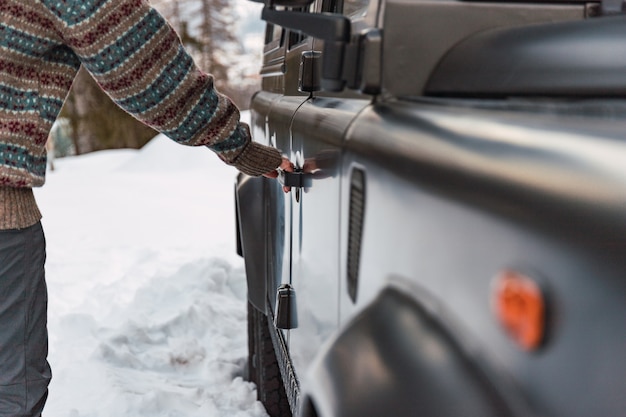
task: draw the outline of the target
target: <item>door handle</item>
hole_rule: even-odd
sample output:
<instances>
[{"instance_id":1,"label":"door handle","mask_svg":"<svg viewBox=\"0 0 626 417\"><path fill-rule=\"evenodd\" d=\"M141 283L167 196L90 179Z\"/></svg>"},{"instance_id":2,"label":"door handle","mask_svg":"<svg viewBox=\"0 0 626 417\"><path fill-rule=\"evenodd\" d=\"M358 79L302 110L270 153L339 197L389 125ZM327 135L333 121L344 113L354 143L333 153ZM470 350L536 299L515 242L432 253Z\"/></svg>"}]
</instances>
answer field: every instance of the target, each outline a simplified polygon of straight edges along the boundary
<instances>
[{"instance_id":1,"label":"door handle","mask_svg":"<svg viewBox=\"0 0 626 417\"><path fill-rule=\"evenodd\" d=\"M296 188L305 188L311 187L312 181L312 174L303 172L301 169L296 169L292 172L280 170L279 171L278 181L284 186Z\"/></svg>"}]
</instances>

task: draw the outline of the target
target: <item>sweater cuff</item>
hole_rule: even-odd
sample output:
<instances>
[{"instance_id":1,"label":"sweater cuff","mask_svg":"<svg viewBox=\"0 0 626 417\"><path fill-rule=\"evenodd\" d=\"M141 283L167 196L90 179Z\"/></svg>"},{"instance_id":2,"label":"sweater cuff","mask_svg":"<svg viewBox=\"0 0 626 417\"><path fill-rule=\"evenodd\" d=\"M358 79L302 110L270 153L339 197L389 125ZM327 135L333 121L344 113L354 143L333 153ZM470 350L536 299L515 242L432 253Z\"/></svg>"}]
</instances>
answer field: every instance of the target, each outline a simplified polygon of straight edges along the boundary
<instances>
[{"instance_id":1,"label":"sweater cuff","mask_svg":"<svg viewBox=\"0 0 626 417\"><path fill-rule=\"evenodd\" d=\"M21 229L31 226L38 222L42 218L36 203L33 192L31 188L16 188L0 186L0 230Z\"/></svg>"},{"instance_id":2,"label":"sweater cuff","mask_svg":"<svg viewBox=\"0 0 626 417\"><path fill-rule=\"evenodd\" d=\"M254 142L250 141L236 159L231 164L243 173L252 176L258 176L275 170L282 164L282 157L280 153L277 149Z\"/></svg>"}]
</instances>

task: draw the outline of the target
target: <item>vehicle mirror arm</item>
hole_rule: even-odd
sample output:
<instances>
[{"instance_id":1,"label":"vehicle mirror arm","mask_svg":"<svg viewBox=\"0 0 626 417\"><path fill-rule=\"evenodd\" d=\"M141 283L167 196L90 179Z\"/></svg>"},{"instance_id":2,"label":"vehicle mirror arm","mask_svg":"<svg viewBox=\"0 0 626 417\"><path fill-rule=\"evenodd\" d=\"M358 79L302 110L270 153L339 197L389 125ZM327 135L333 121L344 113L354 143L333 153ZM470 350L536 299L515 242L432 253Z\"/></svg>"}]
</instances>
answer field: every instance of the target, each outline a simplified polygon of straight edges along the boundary
<instances>
[{"instance_id":1,"label":"vehicle mirror arm","mask_svg":"<svg viewBox=\"0 0 626 417\"><path fill-rule=\"evenodd\" d=\"M349 19L342 15L330 13L315 14L290 11L280 11L265 7L262 12L262 19L266 21L283 27L287 29L294 30L324 41L321 86L328 91L341 91L345 83L343 76L343 62L345 45L350 42L351 32L351 23Z\"/></svg>"}]
</instances>

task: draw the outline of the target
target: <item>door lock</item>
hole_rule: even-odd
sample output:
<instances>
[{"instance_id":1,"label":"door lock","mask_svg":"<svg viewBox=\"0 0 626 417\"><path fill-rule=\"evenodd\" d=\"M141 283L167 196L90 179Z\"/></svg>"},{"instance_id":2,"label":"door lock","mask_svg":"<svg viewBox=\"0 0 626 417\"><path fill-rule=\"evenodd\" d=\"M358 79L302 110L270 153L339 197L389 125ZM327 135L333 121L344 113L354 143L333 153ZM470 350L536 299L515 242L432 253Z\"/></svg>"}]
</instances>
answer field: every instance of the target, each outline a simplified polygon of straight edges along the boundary
<instances>
[{"instance_id":1,"label":"door lock","mask_svg":"<svg viewBox=\"0 0 626 417\"><path fill-rule=\"evenodd\" d=\"M296 188L307 188L311 187L312 181L312 174L303 172L302 169L296 169L292 172L279 170L279 174L278 179L281 185Z\"/></svg>"}]
</instances>

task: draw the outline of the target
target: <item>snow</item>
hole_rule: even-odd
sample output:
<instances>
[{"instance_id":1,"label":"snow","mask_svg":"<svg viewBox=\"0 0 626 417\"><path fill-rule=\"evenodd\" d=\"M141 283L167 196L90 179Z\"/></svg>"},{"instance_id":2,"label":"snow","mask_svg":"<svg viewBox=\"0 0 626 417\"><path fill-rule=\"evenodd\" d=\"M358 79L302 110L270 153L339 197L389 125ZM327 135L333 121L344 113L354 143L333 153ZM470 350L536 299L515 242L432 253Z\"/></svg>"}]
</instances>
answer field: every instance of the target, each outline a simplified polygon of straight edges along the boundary
<instances>
[{"instance_id":1,"label":"snow","mask_svg":"<svg viewBox=\"0 0 626 417\"><path fill-rule=\"evenodd\" d=\"M236 255L233 192L236 170L223 164L210 150L181 146L162 136L158 136L141 150L116 150L58 159L43 188L36 190L36 196L44 216L43 223L48 244L47 277L49 296L49 360L54 372L44 416L49 417L124 417L267 416L262 405L256 401L256 386L244 379L247 358L246 291L242 260Z\"/></svg>"}]
</instances>

